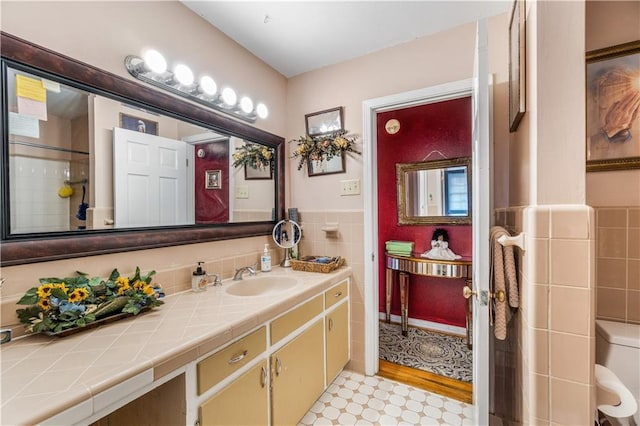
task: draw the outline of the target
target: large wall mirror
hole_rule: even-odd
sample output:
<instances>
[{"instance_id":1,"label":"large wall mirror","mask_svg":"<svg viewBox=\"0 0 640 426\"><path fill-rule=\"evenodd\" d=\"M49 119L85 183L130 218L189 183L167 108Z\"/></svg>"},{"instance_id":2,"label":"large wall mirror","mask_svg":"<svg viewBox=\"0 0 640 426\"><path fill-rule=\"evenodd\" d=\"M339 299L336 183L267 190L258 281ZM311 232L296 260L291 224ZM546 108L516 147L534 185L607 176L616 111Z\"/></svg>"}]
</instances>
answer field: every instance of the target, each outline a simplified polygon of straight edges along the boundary
<instances>
[{"instance_id":1,"label":"large wall mirror","mask_svg":"<svg viewBox=\"0 0 640 426\"><path fill-rule=\"evenodd\" d=\"M282 138L211 111L2 33L2 229L1 260L2 266L114 252L269 234L275 222L284 216L284 142ZM267 170L248 170L234 166L233 154L242 146L256 144L272 153L272 161Z\"/></svg>"},{"instance_id":2,"label":"large wall mirror","mask_svg":"<svg viewBox=\"0 0 640 426\"><path fill-rule=\"evenodd\" d=\"M398 223L411 225L420 224L471 224L471 193L470 188L471 178L470 157L456 159L396 164L396 172L398 195Z\"/></svg>"}]
</instances>

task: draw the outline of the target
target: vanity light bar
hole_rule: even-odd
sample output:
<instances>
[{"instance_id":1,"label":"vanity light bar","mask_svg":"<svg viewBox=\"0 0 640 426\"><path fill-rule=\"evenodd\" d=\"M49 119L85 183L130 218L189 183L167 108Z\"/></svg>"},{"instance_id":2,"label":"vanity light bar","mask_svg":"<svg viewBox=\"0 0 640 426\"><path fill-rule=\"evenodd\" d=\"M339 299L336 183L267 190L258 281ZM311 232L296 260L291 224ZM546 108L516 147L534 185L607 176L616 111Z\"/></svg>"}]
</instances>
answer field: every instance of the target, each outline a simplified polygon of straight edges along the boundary
<instances>
[{"instance_id":1,"label":"vanity light bar","mask_svg":"<svg viewBox=\"0 0 640 426\"><path fill-rule=\"evenodd\" d=\"M183 64L176 65L173 72L169 70L163 57L156 51L149 51L144 59L134 55L130 55L125 58L125 67L132 76L140 80L167 91L234 117L252 123L258 118L265 119L268 115L268 109L264 103L258 103L255 107L253 102L248 96L242 96L238 103L238 97L235 91L228 86L219 91L215 81L210 76L202 76L197 83L190 68Z\"/></svg>"}]
</instances>

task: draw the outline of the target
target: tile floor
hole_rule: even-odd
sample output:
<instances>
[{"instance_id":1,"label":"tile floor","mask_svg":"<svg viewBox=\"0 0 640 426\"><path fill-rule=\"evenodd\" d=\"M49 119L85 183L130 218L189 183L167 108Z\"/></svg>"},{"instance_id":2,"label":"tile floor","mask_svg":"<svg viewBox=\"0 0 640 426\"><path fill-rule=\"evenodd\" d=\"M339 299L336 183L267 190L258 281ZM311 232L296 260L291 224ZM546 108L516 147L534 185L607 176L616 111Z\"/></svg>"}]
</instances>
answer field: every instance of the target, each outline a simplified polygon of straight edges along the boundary
<instances>
[{"instance_id":1,"label":"tile floor","mask_svg":"<svg viewBox=\"0 0 640 426\"><path fill-rule=\"evenodd\" d=\"M473 414L471 405L380 377L370 377L344 370L326 390L302 419L299 425L305 426L318 425L455 425L473 425Z\"/></svg>"}]
</instances>

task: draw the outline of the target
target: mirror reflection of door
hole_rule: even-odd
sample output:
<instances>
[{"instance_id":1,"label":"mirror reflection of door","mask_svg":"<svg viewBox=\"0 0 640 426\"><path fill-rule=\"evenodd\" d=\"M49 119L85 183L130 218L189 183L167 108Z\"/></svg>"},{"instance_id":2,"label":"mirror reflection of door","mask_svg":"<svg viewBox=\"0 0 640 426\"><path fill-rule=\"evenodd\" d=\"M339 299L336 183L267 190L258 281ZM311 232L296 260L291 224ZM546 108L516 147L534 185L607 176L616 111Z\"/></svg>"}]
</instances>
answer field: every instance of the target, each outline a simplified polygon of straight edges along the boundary
<instances>
[{"instance_id":1,"label":"mirror reflection of door","mask_svg":"<svg viewBox=\"0 0 640 426\"><path fill-rule=\"evenodd\" d=\"M125 228L154 225L163 226L187 224L193 208L187 204L187 194L194 189L187 186L187 177L189 173L186 160L187 146L185 142L114 127L114 227Z\"/></svg>"}]
</instances>

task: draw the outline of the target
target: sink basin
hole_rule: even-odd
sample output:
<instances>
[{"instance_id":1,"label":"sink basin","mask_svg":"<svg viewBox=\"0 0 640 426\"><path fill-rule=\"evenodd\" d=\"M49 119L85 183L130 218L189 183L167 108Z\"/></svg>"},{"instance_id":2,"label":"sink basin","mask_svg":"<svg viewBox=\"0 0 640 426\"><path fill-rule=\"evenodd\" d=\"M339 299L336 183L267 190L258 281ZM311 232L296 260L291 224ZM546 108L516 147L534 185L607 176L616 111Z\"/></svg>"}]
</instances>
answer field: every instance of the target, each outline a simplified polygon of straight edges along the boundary
<instances>
[{"instance_id":1,"label":"sink basin","mask_svg":"<svg viewBox=\"0 0 640 426\"><path fill-rule=\"evenodd\" d=\"M290 277L274 276L259 276L261 277L249 278L238 281L229 286L226 290L227 293L236 296L261 296L279 293L292 288L298 284L298 280Z\"/></svg>"}]
</instances>

